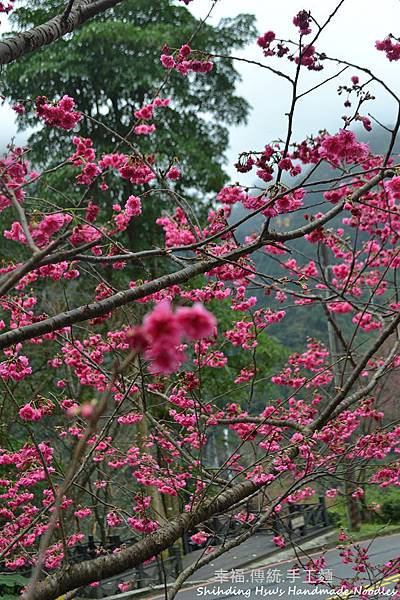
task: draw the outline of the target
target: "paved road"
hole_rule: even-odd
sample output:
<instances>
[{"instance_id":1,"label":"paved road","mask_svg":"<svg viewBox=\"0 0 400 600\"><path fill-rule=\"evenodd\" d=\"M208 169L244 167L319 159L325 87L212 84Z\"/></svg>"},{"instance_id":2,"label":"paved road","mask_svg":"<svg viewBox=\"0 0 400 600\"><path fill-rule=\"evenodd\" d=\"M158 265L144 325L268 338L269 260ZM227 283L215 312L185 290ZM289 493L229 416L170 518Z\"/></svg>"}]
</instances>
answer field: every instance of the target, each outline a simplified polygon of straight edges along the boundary
<instances>
[{"instance_id":1,"label":"paved road","mask_svg":"<svg viewBox=\"0 0 400 600\"><path fill-rule=\"evenodd\" d=\"M358 587L353 594L338 594L334 590L340 590L341 580L348 580L355 575L352 565L343 565L336 549L332 549L325 554L326 566L322 574L326 583L317 586L307 583L307 578L313 575L303 569L299 572L293 570L294 559L279 562L265 566L259 563L255 563L246 569L236 569L230 572L221 569L214 573L213 580L203 584L194 585L184 590L177 595L177 600L194 600L198 598L215 598L228 599L249 598L253 600L264 598L280 598L284 600L290 600L296 598L340 598L344 600L351 598L389 598L394 596L396 582L400 580L400 573L379 582L373 589L365 575L363 592ZM369 557L371 565L380 565L390 560L400 556L400 533L375 539L373 542L367 541L359 543L363 547L369 547ZM155 595L151 600L164 599L165 595ZM307 554L315 560L321 555L317 553ZM303 564L307 559L304 554L300 553Z\"/></svg>"}]
</instances>

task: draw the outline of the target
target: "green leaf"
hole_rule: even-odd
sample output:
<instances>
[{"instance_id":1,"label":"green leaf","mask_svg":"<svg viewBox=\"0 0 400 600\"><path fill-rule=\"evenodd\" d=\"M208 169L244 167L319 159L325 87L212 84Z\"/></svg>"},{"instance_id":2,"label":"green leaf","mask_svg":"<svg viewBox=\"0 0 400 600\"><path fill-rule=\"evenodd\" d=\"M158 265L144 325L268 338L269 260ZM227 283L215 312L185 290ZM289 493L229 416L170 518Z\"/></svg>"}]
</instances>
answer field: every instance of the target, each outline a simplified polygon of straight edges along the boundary
<instances>
[{"instance_id":1,"label":"green leaf","mask_svg":"<svg viewBox=\"0 0 400 600\"><path fill-rule=\"evenodd\" d=\"M18 584L24 586L27 584L28 579L25 577L21 575L16 573L12 573L8 574L0 573L0 585L12 586Z\"/></svg>"}]
</instances>

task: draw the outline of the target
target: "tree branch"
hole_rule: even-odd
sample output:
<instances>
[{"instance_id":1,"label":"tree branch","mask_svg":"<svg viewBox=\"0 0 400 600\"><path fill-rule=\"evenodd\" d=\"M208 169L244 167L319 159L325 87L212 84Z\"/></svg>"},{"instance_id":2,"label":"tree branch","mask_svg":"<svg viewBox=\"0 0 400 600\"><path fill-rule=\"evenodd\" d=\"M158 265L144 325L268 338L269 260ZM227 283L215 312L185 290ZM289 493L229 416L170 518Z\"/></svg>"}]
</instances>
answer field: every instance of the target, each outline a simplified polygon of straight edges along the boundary
<instances>
[{"instance_id":1,"label":"tree branch","mask_svg":"<svg viewBox=\"0 0 400 600\"><path fill-rule=\"evenodd\" d=\"M219 512L224 512L239 501L244 499L257 490L262 488L265 484L256 484L250 481L246 481L220 494L201 505L193 513L184 513L155 532L147 536L132 546L112 555L101 556L95 559L72 565L66 570L50 576L43 581L37 583L29 596L29 600L52 600L59 595L87 584L95 580L103 580L117 573L121 573L142 563L151 556L155 556L170 546L187 531Z\"/></svg>"},{"instance_id":2,"label":"tree branch","mask_svg":"<svg viewBox=\"0 0 400 600\"><path fill-rule=\"evenodd\" d=\"M98 302L78 307L33 324L10 331L0 335L0 350L19 342L22 342L89 319L101 316L117 308L171 286L185 282L200 274L205 273L222 264L227 260L235 260L243 256L248 255L257 250L270 241L285 241L299 238L325 224L339 214L343 208L344 200L321 217L300 228L287 232L277 233L264 230L259 238L246 246L242 246L224 255L186 267L174 273L163 276L135 288L122 291ZM349 199L356 201L384 178L385 174L382 172L365 183L354 192Z\"/></svg>"},{"instance_id":3,"label":"tree branch","mask_svg":"<svg viewBox=\"0 0 400 600\"><path fill-rule=\"evenodd\" d=\"M197 275L204 273L214 268L223 262L225 258L237 259L254 251L261 247L262 243L258 240L252 243L237 249L225 255L184 268L174 273L165 275L135 288L122 291L96 303L84 305L30 325L9 331L0 336L0 350L18 342L28 340L70 325L103 315L117 308L171 286L185 282Z\"/></svg>"},{"instance_id":4,"label":"tree branch","mask_svg":"<svg viewBox=\"0 0 400 600\"><path fill-rule=\"evenodd\" d=\"M27 31L19 33L0 42L0 65L9 63L24 55L50 44L72 31L94 16L107 10L118 4L124 0L98 0L94 2L91 0L77 0L70 10L68 14L64 13L57 16L42 24Z\"/></svg>"}]
</instances>

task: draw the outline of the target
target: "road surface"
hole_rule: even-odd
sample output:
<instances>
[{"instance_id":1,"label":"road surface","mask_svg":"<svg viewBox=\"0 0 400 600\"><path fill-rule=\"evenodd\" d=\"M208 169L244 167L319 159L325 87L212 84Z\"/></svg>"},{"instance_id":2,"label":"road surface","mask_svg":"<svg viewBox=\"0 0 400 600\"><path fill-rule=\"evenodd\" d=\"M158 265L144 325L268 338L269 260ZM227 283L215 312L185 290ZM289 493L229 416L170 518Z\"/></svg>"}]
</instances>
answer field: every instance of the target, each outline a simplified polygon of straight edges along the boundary
<instances>
[{"instance_id":1,"label":"road surface","mask_svg":"<svg viewBox=\"0 0 400 600\"><path fill-rule=\"evenodd\" d=\"M343 564L337 550L332 548L325 553L325 565L320 573L323 583L316 585L308 582L315 574L305 569L294 570L295 558L263 566L261 561L250 567L228 571L220 569L214 573L213 579L203 584L194 585L178 593L177 600L194 600L198 598L205 598L209 600L216 598L227 599L249 598L253 600L268 598L287 600L298 598L333 598L346 600L363 598L389 598L395 596L396 584L400 579L399 568L395 570L395 574L383 580L374 579L373 586L367 574L359 574L363 581L355 583L351 593L341 590L342 579L348 581L356 575L352 564ZM400 556L400 533L357 543L364 548L368 548L369 561L372 567L381 565ZM299 553L303 566L311 556L314 561L321 557L321 553ZM151 600L162 600L166 596L157 594Z\"/></svg>"}]
</instances>

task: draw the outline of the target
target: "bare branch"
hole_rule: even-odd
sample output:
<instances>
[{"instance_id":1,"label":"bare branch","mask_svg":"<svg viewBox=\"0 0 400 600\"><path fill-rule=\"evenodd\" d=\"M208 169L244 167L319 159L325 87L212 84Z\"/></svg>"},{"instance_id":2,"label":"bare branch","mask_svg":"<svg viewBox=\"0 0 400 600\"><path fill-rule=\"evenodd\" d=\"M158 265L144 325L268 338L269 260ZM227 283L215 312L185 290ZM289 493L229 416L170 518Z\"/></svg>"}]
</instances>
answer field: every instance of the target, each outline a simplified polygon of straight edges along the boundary
<instances>
[{"instance_id":1,"label":"bare branch","mask_svg":"<svg viewBox=\"0 0 400 600\"><path fill-rule=\"evenodd\" d=\"M94 16L107 10L119 4L122 0L98 0L94 2L90 0L77 0L74 6L71 6L70 11L59 15L42 24L27 31L19 33L0 42L0 64L7 64L23 56L44 46L52 43L75 29Z\"/></svg>"}]
</instances>

